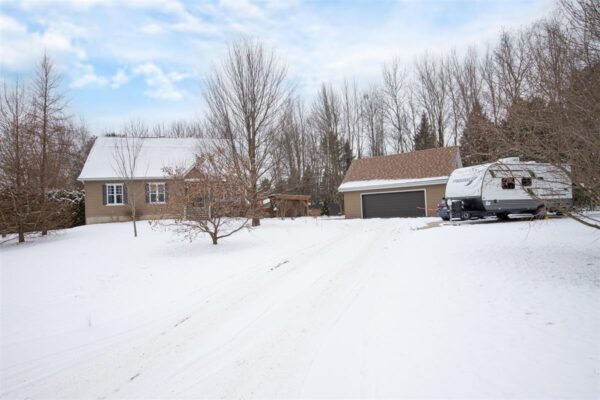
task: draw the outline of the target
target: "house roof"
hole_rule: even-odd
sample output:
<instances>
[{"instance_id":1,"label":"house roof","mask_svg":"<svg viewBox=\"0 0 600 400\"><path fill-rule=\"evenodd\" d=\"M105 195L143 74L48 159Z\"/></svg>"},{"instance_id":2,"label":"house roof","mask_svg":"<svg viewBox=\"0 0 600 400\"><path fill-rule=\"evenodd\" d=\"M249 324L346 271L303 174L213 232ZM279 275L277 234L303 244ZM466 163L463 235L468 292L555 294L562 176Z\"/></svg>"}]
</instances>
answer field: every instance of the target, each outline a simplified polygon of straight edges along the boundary
<instances>
[{"instance_id":1,"label":"house roof","mask_svg":"<svg viewBox=\"0 0 600 400\"><path fill-rule=\"evenodd\" d=\"M415 186L421 184L436 184L445 183L448 177L453 170L462 166L458 147L451 147L436 148L392 155L354 160L349 168L339 189L340 192L367 189L373 189L408 186Z\"/></svg>"},{"instance_id":2,"label":"house roof","mask_svg":"<svg viewBox=\"0 0 600 400\"><path fill-rule=\"evenodd\" d=\"M188 168L192 167L196 159L196 155L208 147L211 140L207 139L187 138L141 138L142 143L134 174L134 179L161 179L167 177L162 168L169 167L175 167ZM77 180L84 181L117 179L121 178L118 172L115 156L116 148L122 145L124 139L120 137L98 137L95 142Z\"/></svg>"},{"instance_id":3,"label":"house roof","mask_svg":"<svg viewBox=\"0 0 600 400\"><path fill-rule=\"evenodd\" d=\"M272 194L268 196L268 198L276 200L292 200L305 201L309 201L311 196L310 195L292 194Z\"/></svg>"}]
</instances>

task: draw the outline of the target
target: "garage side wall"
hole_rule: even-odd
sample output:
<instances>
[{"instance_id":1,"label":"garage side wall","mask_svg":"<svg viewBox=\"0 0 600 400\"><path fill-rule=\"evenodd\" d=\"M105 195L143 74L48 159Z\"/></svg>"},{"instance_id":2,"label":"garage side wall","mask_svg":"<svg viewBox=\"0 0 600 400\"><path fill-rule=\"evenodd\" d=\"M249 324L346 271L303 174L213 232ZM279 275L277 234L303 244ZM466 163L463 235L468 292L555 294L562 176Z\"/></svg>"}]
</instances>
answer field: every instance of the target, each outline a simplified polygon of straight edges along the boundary
<instances>
[{"instance_id":1,"label":"garage side wall","mask_svg":"<svg viewBox=\"0 0 600 400\"><path fill-rule=\"evenodd\" d=\"M394 189L390 188L374 190L369 190L353 192L344 192L344 213L346 218L361 218L361 193L373 193L399 191L426 190L427 216L435 216L438 202L444 197L446 184L441 184L439 185L420 186L412 187L406 187Z\"/></svg>"}]
</instances>

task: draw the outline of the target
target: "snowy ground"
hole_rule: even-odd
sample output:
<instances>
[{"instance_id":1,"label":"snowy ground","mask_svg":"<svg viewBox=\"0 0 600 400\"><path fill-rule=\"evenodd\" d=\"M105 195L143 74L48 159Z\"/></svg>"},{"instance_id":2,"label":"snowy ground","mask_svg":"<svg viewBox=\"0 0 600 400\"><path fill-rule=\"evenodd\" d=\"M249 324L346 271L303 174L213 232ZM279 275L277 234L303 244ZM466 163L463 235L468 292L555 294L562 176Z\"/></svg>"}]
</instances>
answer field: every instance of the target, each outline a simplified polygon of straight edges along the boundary
<instances>
[{"instance_id":1,"label":"snowy ground","mask_svg":"<svg viewBox=\"0 0 600 400\"><path fill-rule=\"evenodd\" d=\"M140 236L133 240L129 223L86 226L58 232L22 245L11 243L0 246L1 280L1 392L3 398L286 398L290 397L531 398L600 398L600 233L566 219L436 226L420 230L435 219L347 220L305 218L293 221L265 220L260 228L226 239L215 248L206 240L189 243L174 239L169 232L155 232L143 223Z\"/></svg>"}]
</instances>

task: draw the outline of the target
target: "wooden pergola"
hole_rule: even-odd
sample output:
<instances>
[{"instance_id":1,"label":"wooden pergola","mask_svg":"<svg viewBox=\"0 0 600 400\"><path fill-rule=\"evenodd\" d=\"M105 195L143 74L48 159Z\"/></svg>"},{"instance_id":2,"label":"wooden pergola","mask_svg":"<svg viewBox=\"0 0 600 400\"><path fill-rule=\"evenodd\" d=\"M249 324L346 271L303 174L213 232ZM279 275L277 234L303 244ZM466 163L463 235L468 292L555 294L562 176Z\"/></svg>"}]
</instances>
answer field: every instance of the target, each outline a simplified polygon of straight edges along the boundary
<instances>
[{"instance_id":1,"label":"wooden pergola","mask_svg":"<svg viewBox=\"0 0 600 400\"><path fill-rule=\"evenodd\" d=\"M271 203L271 208L273 216L282 217L290 217L309 216L309 207L310 197L309 195L291 194L274 194L267 196Z\"/></svg>"}]
</instances>

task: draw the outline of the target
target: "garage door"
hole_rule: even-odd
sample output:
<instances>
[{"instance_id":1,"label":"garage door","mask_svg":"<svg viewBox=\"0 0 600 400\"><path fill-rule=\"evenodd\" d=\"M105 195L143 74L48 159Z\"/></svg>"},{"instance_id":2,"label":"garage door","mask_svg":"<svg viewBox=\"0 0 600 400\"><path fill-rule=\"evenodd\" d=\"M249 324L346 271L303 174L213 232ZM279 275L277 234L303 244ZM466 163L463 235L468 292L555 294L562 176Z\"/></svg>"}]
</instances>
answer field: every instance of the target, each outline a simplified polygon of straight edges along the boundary
<instances>
[{"instance_id":1,"label":"garage door","mask_svg":"<svg viewBox=\"0 0 600 400\"><path fill-rule=\"evenodd\" d=\"M363 218L376 218L399 217L414 217L425 216L425 192L421 190L419 191L401 192L389 193L367 194L362 195Z\"/></svg>"}]
</instances>

